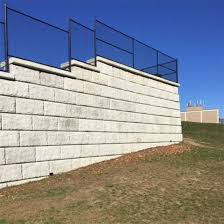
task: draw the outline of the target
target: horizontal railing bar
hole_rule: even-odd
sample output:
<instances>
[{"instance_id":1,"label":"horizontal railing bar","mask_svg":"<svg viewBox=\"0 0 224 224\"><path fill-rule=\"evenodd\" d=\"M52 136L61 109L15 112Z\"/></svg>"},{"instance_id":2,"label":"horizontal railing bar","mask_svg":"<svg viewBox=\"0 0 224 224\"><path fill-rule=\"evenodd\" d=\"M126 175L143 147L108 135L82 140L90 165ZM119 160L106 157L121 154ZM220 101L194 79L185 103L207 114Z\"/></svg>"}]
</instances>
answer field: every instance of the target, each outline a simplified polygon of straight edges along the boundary
<instances>
[{"instance_id":1,"label":"horizontal railing bar","mask_svg":"<svg viewBox=\"0 0 224 224\"><path fill-rule=\"evenodd\" d=\"M135 41L143 45L156 51L174 60L176 60L176 59L172 57L167 54L162 52L162 51L159 50L144 43L138 40L134 39Z\"/></svg>"},{"instance_id":2,"label":"horizontal railing bar","mask_svg":"<svg viewBox=\"0 0 224 224\"><path fill-rule=\"evenodd\" d=\"M123 51L125 52L133 55L133 53L119 47L105 41L98 38L95 39L99 41L100 41L113 47Z\"/></svg>"},{"instance_id":3,"label":"horizontal railing bar","mask_svg":"<svg viewBox=\"0 0 224 224\"><path fill-rule=\"evenodd\" d=\"M78 25L82 26L82 27L87 29L93 32L94 30L76 21L71 18L70 17L70 21L77 24Z\"/></svg>"},{"instance_id":4,"label":"horizontal railing bar","mask_svg":"<svg viewBox=\"0 0 224 224\"><path fill-rule=\"evenodd\" d=\"M158 66L160 66L169 70L176 72L176 70L169 68L165 66L159 64Z\"/></svg>"},{"instance_id":5,"label":"horizontal railing bar","mask_svg":"<svg viewBox=\"0 0 224 224\"><path fill-rule=\"evenodd\" d=\"M169 68L164 66L166 64L172 63L173 62L177 60L175 59L176 60L172 60L172 61L160 64L158 64L158 66L161 66L171 70L173 70ZM157 67L157 65L155 65L154 66L150 66L142 69L141 70L149 69L155 67ZM176 70L175 69L175 71L176 71Z\"/></svg>"},{"instance_id":6,"label":"horizontal railing bar","mask_svg":"<svg viewBox=\"0 0 224 224\"><path fill-rule=\"evenodd\" d=\"M161 76L161 77L166 76L173 74L177 73L175 72L177 71L169 73L168 73Z\"/></svg>"},{"instance_id":7,"label":"horizontal railing bar","mask_svg":"<svg viewBox=\"0 0 224 224\"><path fill-rule=\"evenodd\" d=\"M142 71L146 69L149 69L155 67L157 67L157 65L152 65L154 66L150 66L142 69L140 70Z\"/></svg>"},{"instance_id":8,"label":"horizontal railing bar","mask_svg":"<svg viewBox=\"0 0 224 224\"><path fill-rule=\"evenodd\" d=\"M123 35L130 39L135 39L130 36L112 27L96 19L96 22L100 23L105 26Z\"/></svg>"},{"instance_id":9,"label":"horizontal railing bar","mask_svg":"<svg viewBox=\"0 0 224 224\"><path fill-rule=\"evenodd\" d=\"M51 27L67 33L68 33L68 31L54 25L50 24L49 23L42 20L38 19L34 17L24 13L8 7L6 8L8 9L24 16L37 21L46 25L51 26Z\"/></svg>"},{"instance_id":10,"label":"horizontal railing bar","mask_svg":"<svg viewBox=\"0 0 224 224\"><path fill-rule=\"evenodd\" d=\"M1 21L0 22L3 26L5 23Z\"/></svg>"}]
</instances>

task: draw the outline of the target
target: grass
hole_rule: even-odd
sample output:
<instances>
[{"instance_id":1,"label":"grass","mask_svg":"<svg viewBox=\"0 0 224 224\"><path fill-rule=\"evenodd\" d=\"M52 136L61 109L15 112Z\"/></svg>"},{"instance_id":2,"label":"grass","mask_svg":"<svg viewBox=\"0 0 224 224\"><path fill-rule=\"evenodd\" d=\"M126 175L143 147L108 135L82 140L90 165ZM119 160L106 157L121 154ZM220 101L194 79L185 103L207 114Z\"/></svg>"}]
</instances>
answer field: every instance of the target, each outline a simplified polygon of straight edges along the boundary
<instances>
[{"instance_id":1,"label":"grass","mask_svg":"<svg viewBox=\"0 0 224 224\"><path fill-rule=\"evenodd\" d=\"M10 188L0 191L0 224L29 224L34 223L45 224L75 223L79 224L104 223L127 223L131 224L146 223L213 223L217 224L224 223L224 125L183 123L183 130L185 142L171 147L161 147L154 150L147 150L137 153L133 153L118 159L97 164L61 175L54 176L38 182Z\"/></svg>"}]
</instances>

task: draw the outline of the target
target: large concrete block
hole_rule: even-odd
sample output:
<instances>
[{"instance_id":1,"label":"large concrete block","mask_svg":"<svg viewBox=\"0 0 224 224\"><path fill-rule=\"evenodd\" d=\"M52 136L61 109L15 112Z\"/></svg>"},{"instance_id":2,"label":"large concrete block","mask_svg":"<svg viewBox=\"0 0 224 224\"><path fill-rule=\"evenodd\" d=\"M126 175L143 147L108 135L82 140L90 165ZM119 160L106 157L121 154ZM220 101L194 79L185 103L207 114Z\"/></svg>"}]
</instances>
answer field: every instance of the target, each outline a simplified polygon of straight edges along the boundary
<instances>
[{"instance_id":1,"label":"large concrete block","mask_svg":"<svg viewBox=\"0 0 224 224\"><path fill-rule=\"evenodd\" d=\"M70 132L56 132L50 131L52 132L47 132L48 140L48 144L51 145L66 145L73 144L70 140Z\"/></svg>"},{"instance_id":2,"label":"large concrete block","mask_svg":"<svg viewBox=\"0 0 224 224\"><path fill-rule=\"evenodd\" d=\"M90 158L80 158L80 167L84 167L90 165L94 163L93 158L89 157Z\"/></svg>"},{"instance_id":3,"label":"large concrete block","mask_svg":"<svg viewBox=\"0 0 224 224\"><path fill-rule=\"evenodd\" d=\"M58 121L58 130L71 131L75 131L79 129L79 120L74 118L59 118Z\"/></svg>"},{"instance_id":4,"label":"large concrete block","mask_svg":"<svg viewBox=\"0 0 224 224\"><path fill-rule=\"evenodd\" d=\"M67 131L67 135L69 135L69 143L72 144L88 144L89 142L89 133L87 132L72 132L68 133Z\"/></svg>"},{"instance_id":5,"label":"large concrete block","mask_svg":"<svg viewBox=\"0 0 224 224\"><path fill-rule=\"evenodd\" d=\"M72 66L71 72L72 72L74 76L78 79L83 79L83 74L87 72L88 76L90 73L89 74L88 70L83 70L85 69L76 66Z\"/></svg>"},{"instance_id":6,"label":"large concrete block","mask_svg":"<svg viewBox=\"0 0 224 224\"><path fill-rule=\"evenodd\" d=\"M44 102L44 113L45 115L58 116L63 117L67 117L68 113L67 114L67 109L68 105L66 104L57 103L51 102Z\"/></svg>"},{"instance_id":7,"label":"large concrete block","mask_svg":"<svg viewBox=\"0 0 224 224\"><path fill-rule=\"evenodd\" d=\"M130 111L135 112L136 110L137 105L136 105L133 103L124 101L114 100L111 99L110 104L110 108L115 110Z\"/></svg>"},{"instance_id":8,"label":"large concrete block","mask_svg":"<svg viewBox=\"0 0 224 224\"><path fill-rule=\"evenodd\" d=\"M29 87L30 98L35 99L46 100L53 101L55 100L54 95L54 89L49 87L37 85L34 85L30 84Z\"/></svg>"},{"instance_id":9,"label":"large concrete block","mask_svg":"<svg viewBox=\"0 0 224 224\"><path fill-rule=\"evenodd\" d=\"M2 129L11 130L32 130L32 117L29 115L11 114L2 114Z\"/></svg>"},{"instance_id":10,"label":"large concrete block","mask_svg":"<svg viewBox=\"0 0 224 224\"><path fill-rule=\"evenodd\" d=\"M88 132L88 137L89 135L88 140L89 144L101 144L106 143L107 140L106 139L108 135L108 133L100 132Z\"/></svg>"},{"instance_id":11,"label":"large concrete block","mask_svg":"<svg viewBox=\"0 0 224 224\"><path fill-rule=\"evenodd\" d=\"M0 165L5 164L5 149L4 148L0 148Z\"/></svg>"},{"instance_id":12,"label":"large concrete block","mask_svg":"<svg viewBox=\"0 0 224 224\"><path fill-rule=\"evenodd\" d=\"M99 154L99 145L82 145L81 153L80 156L83 157L87 157L98 156Z\"/></svg>"},{"instance_id":13,"label":"large concrete block","mask_svg":"<svg viewBox=\"0 0 224 224\"><path fill-rule=\"evenodd\" d=\"M2 183L1 185L0 183L0 189L2 189L8 186L7 185L6 183Z\"/></svg>"},{"instance_id":14,"label":"large concrete block","mask_svg":"<svg viewBox=\"0 0 224 224\"><path fill-rule=\"evenodd\" d=\"M76 104L77 93L75 92L58 89L53 90L55 91L55 101L57 102L68 103L72 104Z\"/></svg>"},{"instance_id":15,"label":"large concrete block","mask_svg":"<svg viewBox=\"0 0 224 224\"><path fill-rule=\"evenodd\" d=\"M29 84L15 81L10 81L1 79L0 82L0 94L4 95L13 96L24 97L28 97L29 93L28 92L28 85Z\"/></svg>"},{"instance_id":16,"label":"large concrete block","mask_svg":"<svg viewBox=\"0 0 224 224\"><path fill-rule=\"evenodd\" d=\"M81 149L81 145L67 145L65 146L61 146L61 159L69 159L76 158L80 157Z\"/></svg>"},{"instance_id":17,"label":"large concrete block","mask_svg":"<svg viewBox=\"0 0 224 224\"><path fill-rule=\"evenodd\" d=\"M19 164L14 164L12 165L4 165L0 166L0 183L5 182L19 180L23 179L22 178L22 174L21 165Z\"/></svg>"},{"instance_id":18,"label":"large concrete block","mask_svg":"<svg viewBox=\"0 0 224 224\"><path fill-rule=\"evenodd\" d=\"M77 92L83 92L84 88L84 84L85 82L83 81L69 78L65 78L64 81L64 89L71 90Z\"/></svg>"},{"instance_id":19,"label":"large concrete block","mask_svg":"<svg viewBox=\"0 0 224 224\"><path fill-rule=\"evenodd\" d=\"M50 172L55 174L65 172L72 170L72 160L70 159L66 160L51 161L49 162L50 166Z\"/></svg>"},{"instance_id":20,"label":"large concrete block","mask_svg":"<svg viewBox=\"0 0 224 224\"><path fill-rule=\"evenodd\" d=\"M35 83L40 84L39 74L40 72L36 70L31 69L19 66L14 65L10 65L10 72L15 75L15 79L21 81L32 83Z\"/></svg>"},{"instance_id":21,"label":"large concrete block","mask_svg":"<svg viewBox=\"0 0 224 224\"><path fill-rule=\"evenodd\" d=\"M0 131L0 147L16 146L19 146L19 132L17 131Z\"/></svg>"},{"instance_id":22,"label":"large concrete block","mask_svg":"<svg viewBox=\"0 0 224 224\"><path fill-rule=\"evenodd\" d=\"M61 158L61 151L60 146L46 146L42 147L37 147L36 150L36 161L41 161L52 160L56 160Z\"/></svg>"},{"instance_id":23,"label":"large concrete block","mask_svg":"<svg viewBox=\"0 0 224 224\"><path fill-rule=\"evenodd\" d=\"M84 105L96 107L105 108L109 108L110 106L110 99L102 97L91 95L78 93L77 96L77 104L80 105Z\"/></svg>"},{"instance_id":24,"label":"large concrete block","mask_svg":"<svg viewBox=\"0 0 224 224\"><path fill-rule=\"evenodd\" d=\"M79 122L79 130L82 131L104 131L104 122L101 120L94 120L84 119L80 119Z\"/></svg>"},{"instance_id":25,"label":"large concrete block","mask_svg":"<svg viewBox=\"0 0 224 224\"><path fill-rule=\"evenodd\" d=\"M99 72L107 74L112 75L113 73L113 67L110 65L97 61L97 68L101 71Z\"/></svg>"},{"instance_id":26,"label":"large concrete block","mask_svg":"<svg viewBox=\"0 0 224 224\"><path fill-rule=\"evenodd\" d=\"M95 83L103 85L108 85L108 84L110 77L110 76L100 73L92 72L91 79L92 80L88 79L88 80ZM85 80L85 75L84 78Z\"/></svg>"},{"instance_id":27,"label":"large concrete block","mask_svg":"<svg viewBox=\"0 0 224 224\"><path fill-rule=\"evenodd\" d=\"M59 88L63 88L64 86L64 78L54 74L44 73L46 72L41 72L40 75L40 81L41 85L49 86Z\"/></svg>"},{"instance_id":28,"label":"large concrete block","mask_svg":"<svg viewBox=\"0 0 224 224\"><path fill-rule=\"evenodd\" d=\"M117 154L118 155L123 154L123 152L124 144L101 144L103 145L99 145L99 156L115 155Z\"/></svg>"},{"instance_id":29,"label":"large concrete block","mask_svg":"<svg viewBox=\"0 0 224 224\"><path fill-rule=\"evenodd\" d=\"M81 164L80 159L72 159L71 162L71 166L72 170L73 170L77 169L81 167Z\"/></svg>"},{"instance_id":30,"label":"large concrete block","mask_svg":"<svg viewBox=\"0 0 224 224\"><path fill-rule=\"evenodd\" d=\"M28 163L22 164L22 167L23 179L33 178L46 176L49 175L50 172L49 167L49 162L36 162L34 163Z\"/></svg>"},{"instance_id":31,"label":"large concrete block","mask_svg":"<svg viewBox=\"0 0 224 224\"><path fill-rule=\"evenodd\" d=\"M43 114L44 107L43 106L43 102L38 100L33 100L18 98L16 98L16 111L17 113L30 114Z\"/></svg>"},{"instance_id":32,"label":"large concrete block","mask_svg":"<svg viewBox=\"0 0 224 224\"><path fill-rule=\"evenodd\" d=\"M11 148L5 148L5 152L6 164L23 163L30 162L34 162L35 160L35 148L33 147L15 147Z\"/></svg>"},{"instance_id":33,"label":"large concrete block","mask_svg":"<svg viewBox=\"0 0 224 224\"><path fill-rule=\"evenodd\" d=\"M16 107L15 98L3 96L0 96L0 112L15 112Z\"/></svg>"},{"instance_id":34,"label":"large concrete block","mask_svg":"<svg viewBox=\"0 0 224 224\"><path fill-rule=\"evenodd\" d=\"M105 143L120 143L120 136L123 134L121 133L106 133L105 136Z\"/></svg>"},{"instance_id":35,"label":"large concrete block","mask_svg":"<svg viewBox=\"0 0 224 224\"><path fill-rule=\"evenodd\" d=\"M43 131L21 131L20 134L20 146L37 146L46 145L48 144L47 139L47 132Z\"/></svg>"},{"instance_id":36,"label":"large concrete block","mask_svg":"<svg viewBox=\"0 0 224 224\"><path fill-rule=\"evenodd\" d=\"M40 116L33 116L33 130L58 130L58 118L56 117Z\"/></svg>"},{"instance_id":37,"label":"large concrete block","mask_svg":"<svg viewBox=\"0 0 224 224\"><path fill-rule=\"evenodd\" d=\"M102 92L101 91L102 86L97 84L88 82L84 82L83 89L84 87L84 93L86 93L96 95L101 95Z\"/></svg>"}]
</instances>

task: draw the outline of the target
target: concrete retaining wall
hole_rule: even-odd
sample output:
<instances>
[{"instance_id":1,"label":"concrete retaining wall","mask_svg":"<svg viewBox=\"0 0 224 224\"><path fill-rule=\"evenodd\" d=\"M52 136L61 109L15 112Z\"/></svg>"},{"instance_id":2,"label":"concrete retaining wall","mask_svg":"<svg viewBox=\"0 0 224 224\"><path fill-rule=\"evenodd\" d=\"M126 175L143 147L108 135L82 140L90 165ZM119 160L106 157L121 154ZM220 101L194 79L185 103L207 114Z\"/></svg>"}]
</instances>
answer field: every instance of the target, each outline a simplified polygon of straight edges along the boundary
<instances>
[{"instance_id":1,"label":"concrete retaining wall","mask_svg":"<svg viewBox=\"0 0 224 224\"><path fill-rule=\"evenodd\" d=\"M0 73L0 187L10 186L32 180L36 180L49 175L67 171L101 161L118 157L123 154L151 147L176 143L182 141L178 86L177 84L152 76L146 77L144 73L102 58L97 58L97 68L73 60L72 72L70 72L14 58L10 58L10 74Z\"/></svg>"}]
</instances>

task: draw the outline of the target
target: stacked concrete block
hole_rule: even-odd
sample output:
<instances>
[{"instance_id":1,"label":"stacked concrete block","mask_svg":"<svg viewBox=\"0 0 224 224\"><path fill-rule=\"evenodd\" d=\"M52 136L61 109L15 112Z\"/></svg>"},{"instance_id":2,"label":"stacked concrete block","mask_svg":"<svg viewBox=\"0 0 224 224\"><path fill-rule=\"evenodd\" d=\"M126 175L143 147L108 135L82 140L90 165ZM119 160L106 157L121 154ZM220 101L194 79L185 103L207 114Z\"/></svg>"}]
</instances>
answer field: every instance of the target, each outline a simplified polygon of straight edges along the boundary
<instances>
[{"instance_id":1,"label":"stacked concrete block","mask_svg":"<svg viewBox=\"0 0 224 224\"><path fill-rule=\"evenodd\" d=\"M12 62L8 76L13 75L14 80L0 79L0 188L43 178L52 173L59 173L64 172L98 162L119 157L123 154L157 146L173 144L182 141L179 104L178 85L169 82L156 80L150 77L145 77L128 67L106 60L99 57L96 68L83 64L80 68L80 62L73 66L71 73L54 69L50 67L43 69L41 65L20 60L20 64Z\"/></svg>"}]
</instances>

